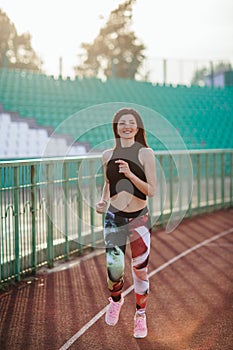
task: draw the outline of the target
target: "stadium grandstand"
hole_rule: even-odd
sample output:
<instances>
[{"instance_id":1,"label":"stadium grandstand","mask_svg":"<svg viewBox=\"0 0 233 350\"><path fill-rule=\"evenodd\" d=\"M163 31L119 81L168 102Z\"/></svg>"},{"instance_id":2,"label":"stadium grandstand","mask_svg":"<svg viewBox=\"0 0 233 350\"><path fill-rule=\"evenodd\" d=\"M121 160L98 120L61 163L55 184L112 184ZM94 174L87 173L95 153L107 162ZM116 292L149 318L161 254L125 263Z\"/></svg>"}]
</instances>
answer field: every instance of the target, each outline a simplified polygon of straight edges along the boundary
<instances>
[{"instance_id":1,"label":"stadium grandstand","mask_svg":"<svg viewBox=\"0 0 233 350\"><path fill-rule=\"evenodd\" d=\"M0 102L1 106L0 115L0 159L9 159L41 157L49 139L51 145L49 156L74 155L84 154L94 147L101 151L101 142L111 137L112 129L107 125L103 125L103 115L94 114L93 109L87 109L92 106L120 101L126 103L132 103L144 106L159 113L170 122L179 133L188 149L218 149L233 148L233 85L222 88L177 85L177 86L156 84L131 80L115 79L109 79L104 82L98 79L64 79L33 72L1 68L0 73ZM165 145L149 135L149 144L155 150L165 150ZM69 122L69 117L86 109L85 118L76 119L77 123ZM93 118L100 127L80 135L81 128L87 130ZM180 147L170 138L166 145L166 149L176 149ZM106 116L111 121L112 114ZM66 149L70 145L68 155Z\"/></svg>"}]
</instances>

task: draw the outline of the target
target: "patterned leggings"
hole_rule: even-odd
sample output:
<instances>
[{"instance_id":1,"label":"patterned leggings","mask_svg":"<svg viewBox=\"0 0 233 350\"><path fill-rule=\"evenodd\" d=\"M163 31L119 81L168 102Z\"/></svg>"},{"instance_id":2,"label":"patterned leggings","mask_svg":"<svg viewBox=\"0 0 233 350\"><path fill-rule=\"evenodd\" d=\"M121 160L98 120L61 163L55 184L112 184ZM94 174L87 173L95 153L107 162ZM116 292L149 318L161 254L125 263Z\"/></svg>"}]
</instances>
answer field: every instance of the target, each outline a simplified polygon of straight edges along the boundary
<instances>
[{"instance_id":1,"label":"patterned leggings","mask_svg":"<svg viewBox=\"0 0 233 350\"><path fill-rule=\"evenodd\" d=\"M150 241L151 227L149 214L147 208L142 211L131 213L113 212L111 205L105 216L104 227L104 235L106 250L106 256L108 275L108 289L110 290L112 298L116 298L120 296L124 285L124 261L127 239L129 237L132 258L131 262L133 281L134 279L134 288L136 299L136 309L145 309L149 291L148 264L150 249Z\"/></svg>"}]
</instances>

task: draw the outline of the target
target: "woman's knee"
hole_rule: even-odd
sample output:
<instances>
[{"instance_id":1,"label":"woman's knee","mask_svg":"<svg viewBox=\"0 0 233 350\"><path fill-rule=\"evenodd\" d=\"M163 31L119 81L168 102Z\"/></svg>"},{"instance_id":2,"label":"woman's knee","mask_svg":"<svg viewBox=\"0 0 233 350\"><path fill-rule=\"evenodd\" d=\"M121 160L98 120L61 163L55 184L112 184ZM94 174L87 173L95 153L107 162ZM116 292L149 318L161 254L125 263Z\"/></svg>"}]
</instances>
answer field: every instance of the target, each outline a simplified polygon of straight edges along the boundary
<instances>
[{"instance_id":1,"label":"woman's knee","mask_svg":"<svg viewBox=\"0 0 233 350\"><path fill-rule=\"evenodd\" d=\"M108 272L108 276L111 281L114 282L120 281L123 278L124 274L124 254L122 250L117 246L116 247L108 248L106 251L107 268Z\"/></svg>"}]
</instances>

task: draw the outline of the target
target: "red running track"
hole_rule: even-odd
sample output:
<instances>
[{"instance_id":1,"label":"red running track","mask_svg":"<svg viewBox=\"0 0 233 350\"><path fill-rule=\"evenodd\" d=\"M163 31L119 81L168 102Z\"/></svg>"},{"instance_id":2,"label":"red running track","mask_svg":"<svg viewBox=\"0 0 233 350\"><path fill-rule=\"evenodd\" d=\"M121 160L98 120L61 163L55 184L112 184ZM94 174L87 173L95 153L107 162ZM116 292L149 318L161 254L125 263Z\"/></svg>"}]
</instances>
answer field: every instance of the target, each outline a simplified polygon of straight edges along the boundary
<instances>
[{"instance_id":1,"label":"red running track","mask_svg":"<svg viewBox=\"0 0 233 350\"><path fill-rule=\"evenodd\" d=\"M109 350L113 349L146 350L233 350L233 344L233 212L233 208L184 220L172 233L166 234L162 228L153 232L150 262L150 281L151 291L147 309L148 335L146 339L133 339L134 298L130 265L129 248L126 255L125 290L125 303L122 309L119 322L114 328L104 324L104 314L109 297L106 285L105 257L102 249L81 258L76 258L68 263L61 263L51 270L40 270L36 276L24 280L0 295L0 350L63 350L67 349L90 350Z\"/></svg>"}]
</instances>

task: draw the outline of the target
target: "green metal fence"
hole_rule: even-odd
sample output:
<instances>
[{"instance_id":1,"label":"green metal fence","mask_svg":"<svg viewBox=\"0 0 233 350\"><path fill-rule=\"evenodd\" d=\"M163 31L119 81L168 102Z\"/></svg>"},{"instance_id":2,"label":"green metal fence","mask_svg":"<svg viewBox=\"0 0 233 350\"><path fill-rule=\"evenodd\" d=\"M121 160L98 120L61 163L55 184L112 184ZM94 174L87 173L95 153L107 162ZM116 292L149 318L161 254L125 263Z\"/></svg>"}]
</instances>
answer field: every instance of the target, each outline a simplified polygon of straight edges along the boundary
<instances>
[{"instance_id":1,"label":"green metal fence","mask_svg":"<svg viewBox=\"0 0 233 350\"><path fill-rule=\"evenodd\" d=\"M100 155L77 157L63 159L59 158L18 161L0 161L1 192L0 201L0 277L1 283L12 280L19 280L27 273L35 273L38 268L44 265L52 267L57 260L62 259L67 260L73 254L82 254L87 247L93 248L102 246L102 234L103 216L95 213L95 203L100 199L103 182L101 159ZM148 203L153 225L163 225L168 233L172 231L184 217L188 217L210 211L232 206L233 198L233 150L212 150L208 151L193 151L159 152L155 153L157 168L157 189L156 194Z\"/></svg>"}]
</instances>

